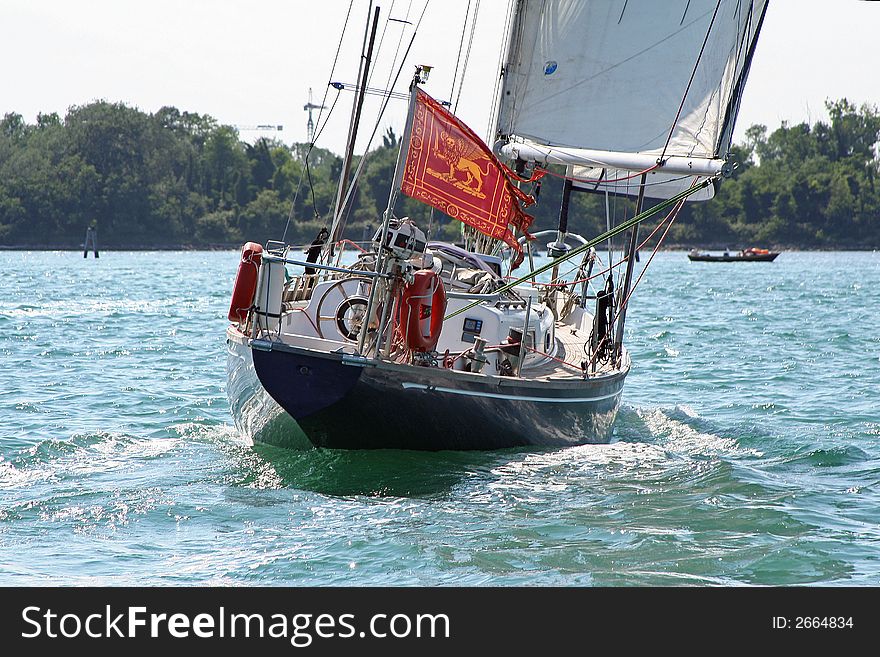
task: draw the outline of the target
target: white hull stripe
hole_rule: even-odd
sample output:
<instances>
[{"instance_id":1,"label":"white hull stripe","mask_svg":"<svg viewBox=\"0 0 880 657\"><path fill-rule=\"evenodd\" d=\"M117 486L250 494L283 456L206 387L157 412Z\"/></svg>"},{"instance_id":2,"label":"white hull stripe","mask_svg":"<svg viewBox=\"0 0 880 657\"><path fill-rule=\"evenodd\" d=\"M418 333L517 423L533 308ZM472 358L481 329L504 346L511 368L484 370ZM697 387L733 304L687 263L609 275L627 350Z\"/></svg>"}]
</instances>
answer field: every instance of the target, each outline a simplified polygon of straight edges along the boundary
<instances>
[{"instance_id":1,"label":"white hull stripe","mask_svg":"<svg viewBox=\"0 0 880 657\"><path fill-rule=\"evenodd\" d=\"M405 389L416 389L434 392L442 392L461 395L492 398L517 401L529 401L543 403L573 403L596 402L612 398L621 394L621 391L601 396L572 398L522 396L505 394L471 391L422 384L409 382L404 382L401 386Z\"/></svg>"}]
</instances>

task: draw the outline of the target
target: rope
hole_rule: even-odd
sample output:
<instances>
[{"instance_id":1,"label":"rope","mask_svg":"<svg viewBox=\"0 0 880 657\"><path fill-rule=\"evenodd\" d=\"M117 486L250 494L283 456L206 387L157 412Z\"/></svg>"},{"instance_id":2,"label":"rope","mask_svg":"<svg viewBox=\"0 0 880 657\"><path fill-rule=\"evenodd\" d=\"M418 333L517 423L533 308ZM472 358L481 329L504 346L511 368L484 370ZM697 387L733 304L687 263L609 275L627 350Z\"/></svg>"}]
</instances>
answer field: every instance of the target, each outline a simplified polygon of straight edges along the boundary
<instances>
[{"instance_id":1,"label":"rope","mask_svg":"<svg viewBox=\"0 0 880 657\"><path fill-rule=\"evenodd\" d=\"M393 13L394 9L395 0L392 0L390 8L388 10L388 14L389 18L385 20L376 50L378 60L378 54L382 52L382 47L387 30L389 22L391 22L390 17ZM375 72L376 72L377 67L373 67L369 72L368 78L364 82L364 88L366 89L369 85ZM391 71L389 74L389 79L392 71L393 73L394 60L392 60ZM402 35L398 43L398 48L402 39Z\"/></svg>"},{"instance_id":2,"label":"rope","mask_svg":"<svg viewBox=\"0 0 880 657\"><path fill-rule=\"evenodd\" d=\"M339 94L337 89L337 96L328 112L327 117L323 125L321 125L321 119L329 90L330 84L326 88L321 102L321 106L318 112L317 121L320 127L310 143L309 148L304 158L305 170L308 170L308 160L314 146L323 130L326 126L339 98ZM345 32L348 26L351 12L355 0L350 0L339 41L337 46L337 50L331 67L330 80L333 79L336 65L340 54ZM295 212L295 208L305 171L301 170L300 176L282 236L282 242L285 242L287 233ZM313 205L314 207L314 190L312 187ZM317 208L313 207L317 217Z\"/></svg>"},{"instance_id":3,"label":"rope","mask_svg":"<svg viewBox=\"0 0 880 657\"><path fill-rule=\"evenodd\" d=\"M572 285L577 285L594 279L600 277L627 262L628 258L623 256L623 258L607 268L589 277L568 282L564 281L559 283L553 282L548 283L534 282L531 284L536 287L540 286L547 287L566 287ZM670 217L672 212L660 221L651 233L647 236L643 242L638 245L636 250L641 250L650 240Z\"/></svg>"},{"instance_id":4,"label":"rope","mask_svg":"<svg viewBox=\"0 0 880 657\"><path fill-rule=\"evenodd\" d=\"M630 298L643 277L655 255L664 241L671 227L681 210L684 204L684 200L680 200L668 218L670 219L662 235L655 246L649 258L623 302L618 310L618 315L622 308L626 306Z\"/></svg>"},{"instance_id":5,"label":"rope","mask_svg":"<svg viewBox=\"0 0 880 657\"><path fill-rule=\"evenodd\" d=\"M368 251L362 247L357 243L348 239L343 239L336 242L336 248L347 244L353 246L362 253L367 253Z\"/></svg>"},{"instance_id":6,"label":"rope","mask_svg":"<svg viewBox=\"0 0 880 657\"><path fill-rule=\"evenodd\" d=\"M341 48L346 30L348 26L351 12L353 6L354 0L350 0L349 8L348 8L336 52L331 69L329 80L333 79L335 70L341 50ZM317 119L317 123L320 124L324 106L326 102L327 95L329 91L329 84L328 84L321 102L322 107L319 110ZM318 139L316 134L315 141Z\"/></svg>"},{"instance_id":7,"label":"rope","mask_svg":"<svg viewBox=\"0 0 880 657\"><path fill-rule=\"evenodd\" d=\"M611 183L627 181L660 168L660 164L655 164L650 167L638 172L632 173L631 175L615 179L605 179L601 178L597 179L583 178L557 173L542 167L536 167L535 172L539 171L543 174L548 174L555 177L574 182L591 183L601 184L605 185Z\"/></svg>"},{"instance_id":8,"label":"rope","mask_svg":"<svg viewBox=\"0 0 880 657\"><path fill-rule=\"evenodd\" d=\"M480 0L476 0L474 11L473 21L471 27L471 32L469 38L468 46L462 68L462 77L455 103L453 108L453 112L457 111L457 110L464 84L464 79L468 65L472 47L476 25L476 21L479 10Z\"/></svg>"},{"instance_id":9,"label":"rope","mask_svg":"<svg viewBox=\"0 0 880 657\"><path fill-rule=\"evenodd\" d=\"M582 253L607 239L623 232L640 223L646 219L662 211L672 207L689 196L707 187L718 176L712 176L651 208L642 212L623 222L615 228L602 234L582 245L572 250L566 255L534 270L524 276L497 289L495 293L502 293L507 291L535 276L551 269L555 266ZM445 317L444 321L463 313L483 302L478 300L466 305Z\"/></svg>"},{"instance_id":10,"label":"rope","mask_svg":"<svg viewBox=\"0 0 880 657\"><path fill-rule=\"evenodd\" d=\"M400 51L404 34L404 29L401 29L394 55L392 59L385 85L386 89L390 93L391 91L389 86L391 81ZM410 12L412 7L412 0L409 1L403 21L406 24L410 24L409 21ZM377 51L377 56L381 52L382 40L380 40L379 48ZM389 11L389 17L393 11L394 2ZM386 28L391 19L390 18L386 22ZM384 39L384 29L382 39Z\"/></svg>"},{"instance_id":11,"label":"rope","mask_svg":"<svg viewBox=\"0 0 880 657\"><path fill-rule=\"evenodd\" d=\"M471 0L468 0L468 3L465 15L465 20L463 21L458 51L454 71L454 75L450 89L449 99L451 99L453 96L459 72L459 67L467 24L467 19L470 12Z\"/></svg>"},{"instance_id":12,"label":"rope","mask_svg":"<svg viewBox=\"0 0 880 657\"><path fill-rule=\"evenodd\" d=\"M651 255L625 298L618 308L611 322L612 326L618 319L621 312L627 305L630 298L639 284L667 235L685 202L684 198L677 202L675 206L669 214L658 226L658 228L669 219L669 223L654 248ZM592 364L601 352L608 340L606 335L598 344L594 353L590 354L588 358L590 364ZM696 183L691 189L697 189Z\"/></svg>"}]
</instances>

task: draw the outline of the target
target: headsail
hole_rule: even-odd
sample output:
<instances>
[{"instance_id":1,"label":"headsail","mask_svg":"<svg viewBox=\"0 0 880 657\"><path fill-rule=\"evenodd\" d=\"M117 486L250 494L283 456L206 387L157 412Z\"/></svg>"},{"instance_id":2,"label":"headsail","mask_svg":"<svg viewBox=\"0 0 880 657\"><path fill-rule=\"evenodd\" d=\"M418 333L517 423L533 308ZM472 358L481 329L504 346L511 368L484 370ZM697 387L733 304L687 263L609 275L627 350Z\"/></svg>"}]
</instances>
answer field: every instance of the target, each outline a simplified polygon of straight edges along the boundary
<instances>
[{"instance_id":1,"label":"headsail","mask_svg":"<svg viewBox=\"0 0 880 657\"><path fill-rule=\"evenodd\" d=\"M502 149L506 156L568 165L572 175L597 181L576 186L623 193L638 186L626 182L626 173L654 168L662 155L665 165L649 174L646 195L666 199L690 185L691 175L713 175L721 169L728 152L744 84L768 0L684 0L661 2L654 0L520 0L510 38L499 113L498 133L506 142Z\"/></svg>"}]
</instances>

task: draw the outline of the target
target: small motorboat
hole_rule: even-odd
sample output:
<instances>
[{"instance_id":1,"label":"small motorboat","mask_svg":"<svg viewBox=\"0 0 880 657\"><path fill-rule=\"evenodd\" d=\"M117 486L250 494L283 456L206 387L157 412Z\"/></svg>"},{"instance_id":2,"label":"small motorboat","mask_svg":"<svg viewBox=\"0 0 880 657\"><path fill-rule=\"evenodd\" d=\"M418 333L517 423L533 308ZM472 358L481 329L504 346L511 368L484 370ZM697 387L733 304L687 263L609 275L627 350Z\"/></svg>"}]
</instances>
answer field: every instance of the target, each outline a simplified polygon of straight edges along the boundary
<instances>
[{"instance_id":1,"label":"small motorboat","mask_svg":"<svg viewBox=\"0 0 880 657\"><path fill-rule=\"evenodd\" d=\"M691 261L706 262L739 262L743 261L756 262L771 262L781 253L766 249L750 247L733 254L726 250L720 255L714 255L708 252L702 251L695 249L688 253L688 257Z\"/></svg>"}]
</instances>

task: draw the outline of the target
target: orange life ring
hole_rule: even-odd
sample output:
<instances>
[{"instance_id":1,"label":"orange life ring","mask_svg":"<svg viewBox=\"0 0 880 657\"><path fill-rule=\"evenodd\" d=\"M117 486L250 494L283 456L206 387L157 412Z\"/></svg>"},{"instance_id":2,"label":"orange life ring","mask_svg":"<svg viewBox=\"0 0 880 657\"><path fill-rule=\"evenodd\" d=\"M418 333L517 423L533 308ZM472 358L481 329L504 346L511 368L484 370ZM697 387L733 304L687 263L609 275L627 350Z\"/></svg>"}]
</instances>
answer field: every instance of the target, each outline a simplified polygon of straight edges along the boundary
<instances>
[{"instance_id":1,"label":"orange life ring","mask_svg":"<svg viewBox=\"0 0 880 657\"><path fill-rule=\"evenodd\" d=\"M430 270L420 270L415 273L413 283L405 286L401 296L399 307L399 329L408 348L414 351L423 353L433 351L437 344L442 328L447 299L445 290L440 275Z\"/></svg>"},{"instance_id":2,"label":"orange life ring","mask_svg":"<svg viewBox=\"0 0 880 657\"><path fill-rule=\"evenodd\" d=\"M229 320L240 324L246 321L248 313L252 306L256 289L258 272L261 263L263 248L259 243L248 242L242 247L240 263L233 288L233 292L228 316Z\"/></svg>"}]
</instances>

